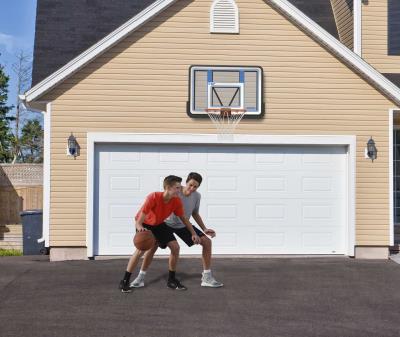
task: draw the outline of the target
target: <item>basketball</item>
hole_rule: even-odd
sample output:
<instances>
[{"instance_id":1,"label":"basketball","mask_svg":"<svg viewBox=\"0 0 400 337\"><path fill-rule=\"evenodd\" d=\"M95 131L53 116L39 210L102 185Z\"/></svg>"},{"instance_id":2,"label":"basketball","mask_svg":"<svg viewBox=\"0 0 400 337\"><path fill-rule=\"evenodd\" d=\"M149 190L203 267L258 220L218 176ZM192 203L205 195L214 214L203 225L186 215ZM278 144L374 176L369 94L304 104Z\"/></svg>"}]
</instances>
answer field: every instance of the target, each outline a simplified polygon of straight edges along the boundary
<instances>
[{"instance_id":1,"label":"basketball","mask_svg":"<svg viewBox=\"0 0 400 337\"><path fill-rule=\"evenodd\" d=\"M145 231L136 233L133 241L136 248L140 250L148 250L154 246L156 241L151 231L147 230Z\"/></svg>"}]
</instances>

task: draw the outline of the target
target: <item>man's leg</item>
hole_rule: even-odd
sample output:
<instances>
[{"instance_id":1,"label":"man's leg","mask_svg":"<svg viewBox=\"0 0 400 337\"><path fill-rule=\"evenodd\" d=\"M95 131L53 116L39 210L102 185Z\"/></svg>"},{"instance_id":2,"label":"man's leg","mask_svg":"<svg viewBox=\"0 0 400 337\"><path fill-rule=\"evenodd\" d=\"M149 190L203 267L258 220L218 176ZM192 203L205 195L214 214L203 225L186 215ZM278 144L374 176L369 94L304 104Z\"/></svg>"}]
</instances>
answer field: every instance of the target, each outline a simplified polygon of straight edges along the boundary
<instances>
[{"instance_id":1,"label":"man's leg","mask_svg":"<svg viewBox=\"0 0 400 337\"><path fill-rule=\"evenodd\" d=\"M144 287L144 281L146 273L147 270L152 262L154 255L158 248L158 243L156 243L156 245L145 253L143 261L141 267L141 269L138 275L135 279L130 285L132 287L138 288L140 287Z\"/></svg>"},{"instance_id":2,"label":"man's leg","mask_svg":"<svg viewBox=\"0 0 400 337\"><path fill-rule=\"evenodd\" d=\"M141 256L143 255L144 251L138 250L136 250L132 255L128 263L126 271L124 275L124 278L120 281L119 288L120 288L122 292L131 292L132 290L129 284L131 274L134 269L137 265Z\"/></svg>"},{"instance_id":3,"label":"man's leg","mask_svg":"<svg viewBox=\"0 0 400 337\"><path fill-rule=\"evenodd\" d=\"M179 257L179 252L180 248L178 242L176 241L171 241L167 244L171 251L169 259L169 276L167 284L168 287L172 289L181 290L186 290L187 288L180 283L176 278L176 268Z\"/></svg>"},{"instance_id":4,"label":"man's leg","mask_svg":"<svg viewBox=\"0 0 400 337\"><path fill-rule=\"evenodd\" d=\"M167 246L170 248L171 254L170 252L169 263L169 270L175 272L176 270L177 263L179 258L179 253L180 249L179 245L177 241L170 241Z\"/></svg>"},{"instance_id":5,"label":"man's leg","mask_svg":"<svg viewBox=\"0 0 400 337\"><path fill-rule=\"evenodd\" d=\"M204 235L200 237L200 243L202 246L202 255L203 269L205 270L209 270L211 265L211 248L212 244L210 239Z\"/></svg>"},{"instance_id":6,"label":"man's leg","mask_svg":"<svg viewBox=\"0 0 400 337\"><path fill-rule=\"evenodd\" d=\"M202 246L202 255L203 267L204 269L202 275L202 279L201 286L207 287L211 287L215 288L224 286L221 282L216 281L211 272L211 265L212 247L212 243L210 239L204 235L200 237L201 242L200 243Z\"/></svg>"}]
</instances>

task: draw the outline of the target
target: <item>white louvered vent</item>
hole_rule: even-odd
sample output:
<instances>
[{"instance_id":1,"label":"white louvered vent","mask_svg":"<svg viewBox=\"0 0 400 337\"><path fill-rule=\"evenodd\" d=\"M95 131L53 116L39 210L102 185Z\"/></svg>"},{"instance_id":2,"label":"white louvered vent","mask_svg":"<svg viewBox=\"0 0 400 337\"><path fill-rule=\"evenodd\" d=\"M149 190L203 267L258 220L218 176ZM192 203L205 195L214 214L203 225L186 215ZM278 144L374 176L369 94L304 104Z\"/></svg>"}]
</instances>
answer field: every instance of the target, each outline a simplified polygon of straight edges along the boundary
<instances>
[{"instance_id":1,"label":"white louvered vent","mask_svg":"<svg viewBox=\"0 0 400 337\"><path fill-rule=\"evenodd\" d=\"M210 12L210 33L239 33L239 13L238 8L234 0L214 0Z\"/></svg>"}]
</instances>

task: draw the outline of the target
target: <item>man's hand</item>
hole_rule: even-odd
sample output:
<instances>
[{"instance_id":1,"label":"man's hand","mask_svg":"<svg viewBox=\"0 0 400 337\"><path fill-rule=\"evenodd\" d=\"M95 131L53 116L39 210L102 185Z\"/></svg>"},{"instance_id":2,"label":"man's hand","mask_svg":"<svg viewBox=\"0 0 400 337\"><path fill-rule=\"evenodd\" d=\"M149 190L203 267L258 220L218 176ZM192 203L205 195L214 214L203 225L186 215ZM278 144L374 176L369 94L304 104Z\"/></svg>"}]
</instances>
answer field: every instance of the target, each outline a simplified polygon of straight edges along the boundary
<instances>
[{"instance_id":1,"label":"man's hand","mask_svg":"<svg viewBox=\"0 0 400 337\"><path fill-rule=\"evenodd\" d=\"M136 223L136 227L135 225L137 231L139 232L146 231L146 229L141 225L143 224Z\"/></svg>"},{"instance_id":2,"label":"man's hand","mask_svg":"<svg viewBox=\"0 0 400 337\"><path fill-rule=\"evenodd\" d=\"M204 233L211 237L212 238L214 238L216 235L215 231L211 229L207 229L203 231L205 232Z\"/></svg>"},{"instance_id":3,"label":"man's hand","mask_svg":"<svg viewBox=\"0 0 400 337\"><path fill-rule=\"evenodd\" d=\"M195 235L192 235L192 240L194 243L195 244L200 244L200 241L201 243L199 236L197 234L193 234Z\"/></svg>"}]
</instances>

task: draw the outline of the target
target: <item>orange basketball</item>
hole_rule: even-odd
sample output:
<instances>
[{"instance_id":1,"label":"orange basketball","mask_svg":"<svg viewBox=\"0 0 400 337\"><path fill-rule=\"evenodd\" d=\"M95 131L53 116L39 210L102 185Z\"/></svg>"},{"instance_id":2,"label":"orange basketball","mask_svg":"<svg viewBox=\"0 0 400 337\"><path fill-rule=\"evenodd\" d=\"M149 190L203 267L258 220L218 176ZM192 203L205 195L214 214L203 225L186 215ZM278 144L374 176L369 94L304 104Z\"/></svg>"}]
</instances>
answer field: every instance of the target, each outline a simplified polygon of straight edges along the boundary
<instances>
[{"instance_id":1,"label":"orange basketball","mask_svg":"<svg viewBox=\"0 0 400 337\"><path fill-rule=\"evenodd\" d=\"M135 234L134 239L133 241L136 248L140 250L148 250L152 248L155 244L156 241L151 231L147 230L146 231L138 232Z\"/></svg>"}]
</instances>

